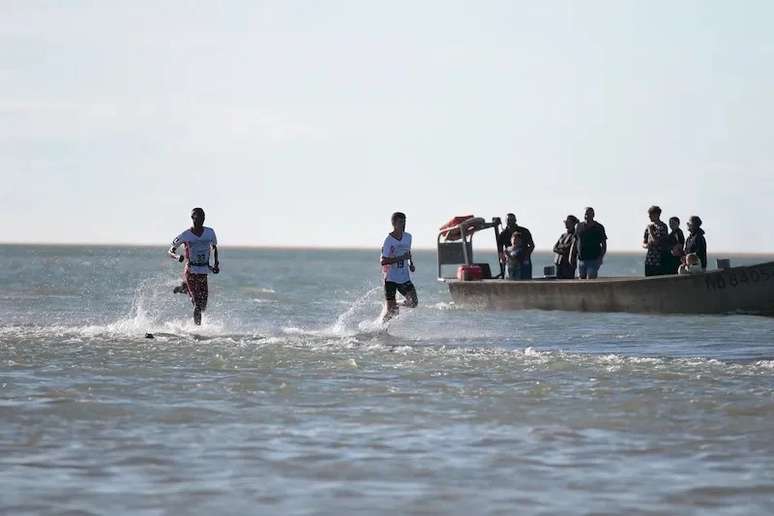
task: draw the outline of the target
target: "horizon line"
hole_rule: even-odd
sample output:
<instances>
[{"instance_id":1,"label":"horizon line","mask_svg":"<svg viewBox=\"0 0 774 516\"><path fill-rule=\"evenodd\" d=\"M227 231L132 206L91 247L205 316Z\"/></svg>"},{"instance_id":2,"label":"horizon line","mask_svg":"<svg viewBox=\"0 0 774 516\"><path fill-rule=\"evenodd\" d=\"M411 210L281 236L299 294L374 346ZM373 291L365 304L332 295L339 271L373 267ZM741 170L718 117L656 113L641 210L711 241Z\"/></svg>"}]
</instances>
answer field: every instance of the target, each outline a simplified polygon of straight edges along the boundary
<instances>
[{"instance_id":1,"label":"horizon line","mask_svg":"<svg viewBox=\"0 0 774 516\"><path fill-rule=\"evenodd\" d=\"M220 246L217 248L234 249L255 249L278 250L340 250L369 251L378 250L378 246L371 247L354 245L316 246L301 245L241 244ZM47 246L70 247L157 247L167 248L170 244L152 243L132 243L120 242L116 243L74 242L10 242L0 241L0 246ZM767 255L774 255L774 251L730 251L720 250L707 253L713 255L725 254L730 255L750 255L754 256ZM644 254L644 250L609 249L608 252L622 254ZM419 251L435 251L436 247L419 246L412 248ZM553 250L536 248L534 252L549 253L553 254Z\"/></svg>"}]
</instances>

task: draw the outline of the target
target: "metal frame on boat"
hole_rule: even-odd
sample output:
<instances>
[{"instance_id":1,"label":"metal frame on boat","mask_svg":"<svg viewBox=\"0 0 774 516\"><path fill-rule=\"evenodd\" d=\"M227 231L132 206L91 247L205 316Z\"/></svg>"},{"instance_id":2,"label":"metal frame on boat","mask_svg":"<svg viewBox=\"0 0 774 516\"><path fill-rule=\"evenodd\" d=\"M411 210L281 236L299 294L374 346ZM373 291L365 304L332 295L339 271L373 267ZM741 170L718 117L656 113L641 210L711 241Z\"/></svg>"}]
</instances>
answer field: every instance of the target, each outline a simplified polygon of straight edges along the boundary
<instances>
[{"instance_id":1,"label":"metal frame on boat","mask_svg":"<svg viewBox=\"0 0 774 516\"><path fill-rule=\"evenodd\" d=\"M737 313L774 316L774 262L714 270L699 274L646 277L609 277L592 280L559 280L551 277L522 281L503 279L503 264L497 277L471 281L443 276L443 265L474 266L473 238L476 233L490 229L494 232L496 251L500 252L498 241L500 218L493 218L489 223L482 218L474 217L443 228L438 232L438 279L446 284L455 303L464 307L507 310L531 309L600 312L711 314Z\"/></svg>"},{"instance_id":2,"label":"metal frame on boat","mask_svg":"<svg viewBox=\"0 0 774 516\"><path fill-rule=\"evenodd\" d=\"M494 232L495 243L499 240L501 220L495 217L489 223L480 217L471 217L454 224L447 225L439 231L437 239L438 278L442 280L442 265L473 265L473 238L476 233L491 228ZM504 267L500 263L500 278L504 277Z\"/></svg>"}]
</instances>

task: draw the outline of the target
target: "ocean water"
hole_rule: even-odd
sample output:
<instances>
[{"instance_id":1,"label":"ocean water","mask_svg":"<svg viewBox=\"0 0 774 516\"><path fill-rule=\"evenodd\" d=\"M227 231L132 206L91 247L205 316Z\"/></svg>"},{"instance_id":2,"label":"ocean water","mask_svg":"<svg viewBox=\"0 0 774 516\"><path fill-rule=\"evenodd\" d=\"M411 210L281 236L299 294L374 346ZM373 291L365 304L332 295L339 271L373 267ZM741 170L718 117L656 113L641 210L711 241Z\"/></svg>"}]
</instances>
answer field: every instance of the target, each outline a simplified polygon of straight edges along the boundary
<instances>
[{"instance_id":1,"label":"ocean water","mask_svg":"<svg viewBox=\"0 0 774 516\"><path fill-rule=\"evenodd\" d=\"M25 246L0 246L0 514L382 514L405 513L495 514L761 514L774 512L774 319L748 316L666 316L545 312L475 312L454 307L444 285L435 281L435 253L415 252L420 308L405 311L383 331L377 322L382 300L377 251L221 249L222 274L210 277L210 303L202 328L191 324L188 298L170 293L180 279L180 265L165 257L165 248ZM640 275L643 256L610 255L602 275ZM774 257L731 257L736 265ZM540 253L535 260L536 272L551 259Z\"/></svg>"}]
</instances>

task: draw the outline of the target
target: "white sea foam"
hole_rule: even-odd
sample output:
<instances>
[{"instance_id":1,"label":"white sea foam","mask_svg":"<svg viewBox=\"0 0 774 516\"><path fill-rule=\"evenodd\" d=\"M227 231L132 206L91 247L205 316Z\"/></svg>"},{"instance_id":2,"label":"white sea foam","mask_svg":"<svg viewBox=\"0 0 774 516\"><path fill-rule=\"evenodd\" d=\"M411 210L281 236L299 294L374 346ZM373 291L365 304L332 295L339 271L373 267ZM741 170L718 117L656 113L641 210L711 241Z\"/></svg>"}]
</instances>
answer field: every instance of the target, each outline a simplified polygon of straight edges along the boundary
<instances>
[{"instance_id":1,"label":"white sea foam","mask_svg":"<svg viewBox=\"0 0 774 516\"><path fill-rule=\"evenodd\" d=\"M190 305L181 297L171 296L169 287L178 281L156 277L147 280L137 287L130 310L126 315L104 323L80 325L51 324L0 326L0 335L5 337L38 338L57 337L58 342L77 343L105 338L142 339L146 333L160 334L162 339L192 339L204 337L213 342L225 345L262 345L300 347L329 352L357 350L376 353L386 352L456 360L493 360L492 367L499 361L513 361L533 367L551 367L555 372L588 367L594 377L600 370L617 374L646 374L655 368L667 370L687 370L699 374L732 371L744 374L771 374L774 370L774 360L740 363L702 357L677 358L628 356L620 353L594 354L572 352L572 346L579 338L567 339L566 350L541 349L546 343L545 314L494 316L475 312L439 313L454 311L454 303L435 302L413 310L403 310L398 318L385 325L376 307L381 306L381 287L371 288L347 304L347 308L328 325L313 327L292 323L281 325L269 320L261 329L230 319L227 313L204 314L204 324L196 327L188 316L180 316L182 305L188 313ZM270 296L276 292L270 288L260 287L254 290L259 295L246 299L258 305L274 303ZM606 338L618 340L637 337L629 331L609 331ZM600 337L595 328L592 332L584 331L582 341Z\"/></svg>"},{"instance_id":2,"label":"white sea foam","mask_svg":"<svg viewBox=\"0 0 774 516\"><path fill-rule=\"evenodd\" d=\"M284 333L290 335L297 335L314 334L309 331L302 328L291 326L287 326L289 327L282 327L281 330Z\"/></svg>"},{"instance_id":3,"label":"white sea foam","mask_svg":"<svg viewBox=\"0 0 774 516\"><path fill-rule=\"evenodd\" d=\"M282 327L277 335L264 335L254 332L229 332L221 321L213 320L202 326L196 326L188 319L155 321L141 311L134 316L101 325L0 326L0 335L3 339L6 351L14 347L9 343L17 339L47 340L53 338L58 342L83 343L119 338L140 341L147 332L158 334L161 339L178 338L186 340L205 338L213 344L241 346L259 343L263 346L300 347L315 351L323 351L327 354L354 350L379 354L387 352L443 360L485 361L495 368L507 363L528 365L532 367L548 367L555 371L566 371L588 369L591 377L596 377L602 369L608 374L649 375L657 369L665 373L706 375L731 374L774 374L774 360L762 360L746 363L728 362L715 359L698 357L680 358L626 356L619 354L594 355L564 351L542 350L532 346L522 348L458 345L451 343L436 345L430 344L416 345L423 340L404 338L380 331L368 331L371 327L380 328L375 322L372 326L363 325L356 330L349 328L343 331L332 328L313 330L290 326Z\"/></svg>"},{"instance_id":4,"label":"white sea foam","mask_svg":"<svg viewBox=\"0 0 774 516\"><path fill-rule=\"evenodd\" d=\"M373 304L373 297L382 289L378 287L371 289L351 303L348 309L338 316L335 322L330 326L319 331L317 334L346 336L371 331L377 331L381 329L381 323L378 317L374 319L367 318Z\"/></svg>"}]
</instances>

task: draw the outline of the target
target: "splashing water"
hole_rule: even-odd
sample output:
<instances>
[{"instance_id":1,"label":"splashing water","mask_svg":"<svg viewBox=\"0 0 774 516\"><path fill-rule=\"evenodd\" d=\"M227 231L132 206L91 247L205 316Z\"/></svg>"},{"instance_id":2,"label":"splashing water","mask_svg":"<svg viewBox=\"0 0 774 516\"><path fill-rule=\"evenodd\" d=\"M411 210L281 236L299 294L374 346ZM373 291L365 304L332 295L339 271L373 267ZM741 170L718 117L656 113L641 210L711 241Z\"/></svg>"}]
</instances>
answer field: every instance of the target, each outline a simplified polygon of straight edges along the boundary
<instances>
[{"instance_id":1,"label":"splashing water","mask_svg":"<svg viewBox=\"0 0 774 516\"><path fill-rule=\"evenodd\" d=\"M580 314L527 311L500 313L458 309L432 274L433 253L415 252L419 268L415 281L422 304L391 321L388 333L379 321L382 300L373 269L374 253L355 251L222 250L224 272L210 282L210 304L202 327L192 325L189 299L171 293L180 268L163 260L163 249L13 248L5 250L0 297L0 463L0 512L232 513L379 512L378 508L426 513L509 513L516 504L527 513L630 512L633 507L648 507L656 512L688 514L710 508L719 512L761 514L770 512L774 471L773 331L771 319L743 317L660 317L625 314ZM607 264L613 274L627 270L633 258L612 256ZM147 264L158 260L161 272L148 275ZM3 272L24 265L25 274ZM144 340L147 331L161 336Z\"/></svg>"}]
</instances>

